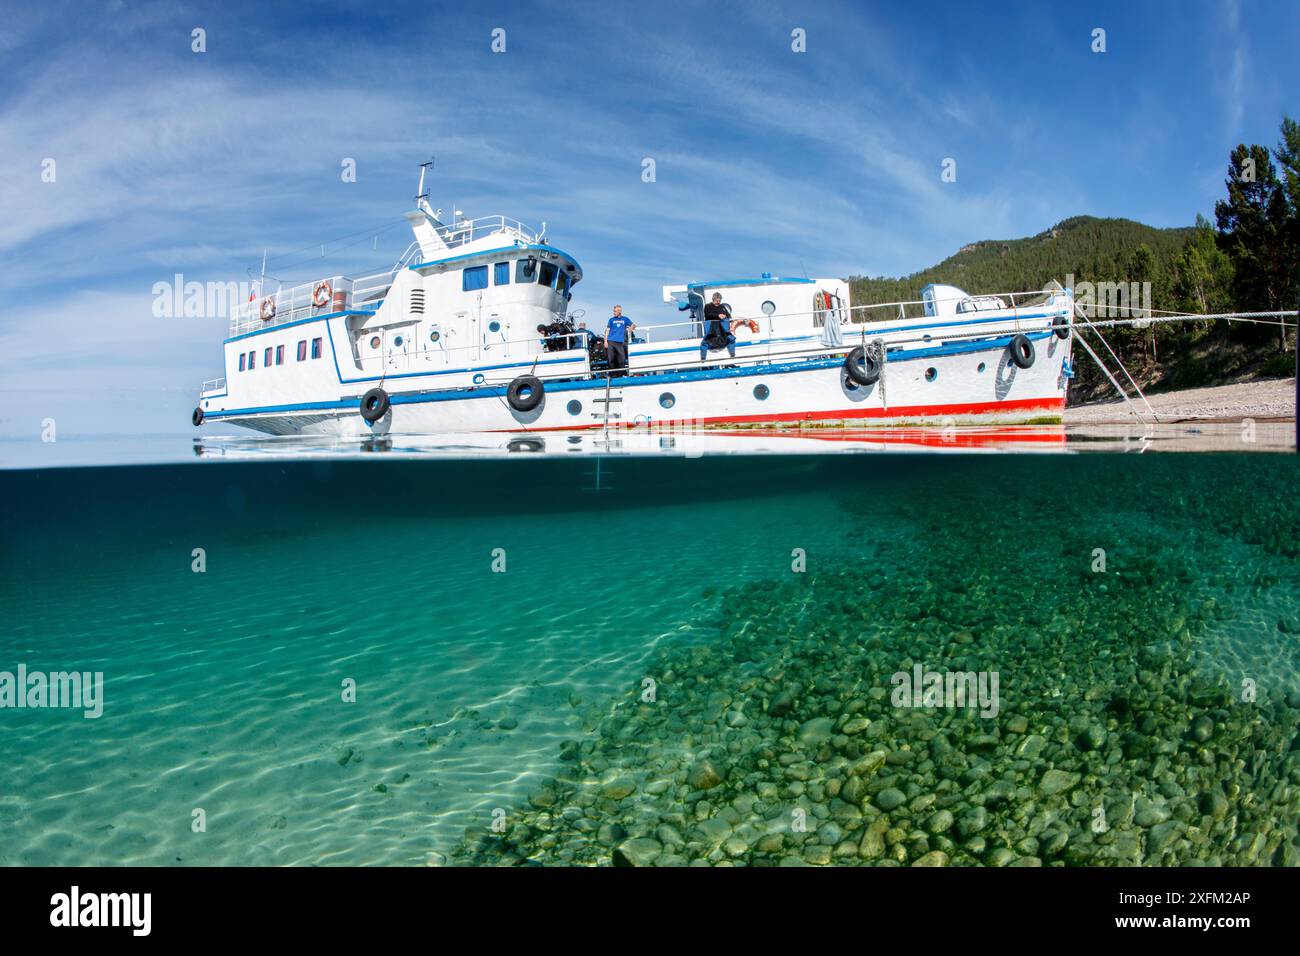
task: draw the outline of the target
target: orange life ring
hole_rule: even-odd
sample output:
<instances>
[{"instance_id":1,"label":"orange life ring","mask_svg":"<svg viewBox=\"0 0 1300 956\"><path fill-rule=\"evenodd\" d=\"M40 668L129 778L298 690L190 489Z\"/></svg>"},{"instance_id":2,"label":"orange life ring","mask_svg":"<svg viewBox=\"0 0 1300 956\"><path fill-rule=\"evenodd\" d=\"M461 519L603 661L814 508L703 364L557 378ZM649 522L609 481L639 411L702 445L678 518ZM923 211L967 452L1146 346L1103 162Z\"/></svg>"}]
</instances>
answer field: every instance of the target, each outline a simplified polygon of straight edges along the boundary
<instances>
[{"instance_id":1,"label":"orange life ring","mask_svg":"<svg viewBox=\"0 0 1300 956\"><path fill-rule=\"evenodd\" d=\"M276 312L275 296L268 296L262 300L260 308L260 314L263 321L268 321L273 318Z\"/></svg>"},{"instance_id":2,"label":"orange life ring","mask_svg":"<svg viewBox=\"0 0 1300 956\"><path fill-rule=\"evenodd\" d=\"M733 320L731 324L731 331L733 332L738 328L742 326L748 327L750 331L756 334L760 331L757 321L752 318L741 319Z\"/></svg>"},{"instance_id":3,"label":"orange life ring","mask_svg":"<svg viewBox=\"0 0 1300 956\"><path fill-rule=\"evenodd\" d=\"M331 286L327 280L321 280L314 285L312 298L313 304L318 307L323 307L329 303L331 295Z\"/></svg>"}]
</instances>

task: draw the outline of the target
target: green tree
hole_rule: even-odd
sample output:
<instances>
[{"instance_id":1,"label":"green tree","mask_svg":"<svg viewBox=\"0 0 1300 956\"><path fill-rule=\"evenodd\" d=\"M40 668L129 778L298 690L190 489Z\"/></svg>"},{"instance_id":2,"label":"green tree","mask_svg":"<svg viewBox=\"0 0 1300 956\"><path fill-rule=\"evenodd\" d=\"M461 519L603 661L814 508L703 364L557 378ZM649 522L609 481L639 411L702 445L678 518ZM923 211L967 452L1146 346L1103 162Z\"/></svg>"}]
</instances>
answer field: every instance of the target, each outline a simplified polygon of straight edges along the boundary
<instances>
[{"instance_id":1,"label":"green tree","mask_svg":"<svg viewBox=\"0 0 1300 956\"><path fill-rule=\"evenodd\" d=\"M1219 246L1233 262L1232 290L1235 308L1245 311L1280 310L1292 287L1292 264L1287 260L1286 249L1292 228L1285 187L1279 179L1269 152L1265 147L1239 145L1231 152L1226 186L1228 197L1215 205ZM1258 341L1258 327L1244 326L1242 337Z\"/></svg>"}]
</instances>

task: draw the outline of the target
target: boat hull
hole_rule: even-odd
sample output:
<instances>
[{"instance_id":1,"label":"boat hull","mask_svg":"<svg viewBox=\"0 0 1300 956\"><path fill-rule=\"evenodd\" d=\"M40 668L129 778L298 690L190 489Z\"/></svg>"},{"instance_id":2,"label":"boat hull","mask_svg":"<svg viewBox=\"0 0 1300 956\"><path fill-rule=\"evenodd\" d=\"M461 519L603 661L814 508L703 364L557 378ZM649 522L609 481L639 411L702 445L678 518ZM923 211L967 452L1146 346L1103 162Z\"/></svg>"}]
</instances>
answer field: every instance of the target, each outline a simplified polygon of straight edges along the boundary
<instances>
[{"instance_id":1,"label":"boat hull","mask_svg":"<svg viewBox=\"0 0 1300 956\"><path fill-rule=\"evenodd\" d=\"M1023 424L1059 421L1063 411L1071 340L1046 331L1028 333L1035 350L1032 365L1024 369L1012 362L1008 336L890 353L878 382L857 387L846 375L842 355L729 367L726 357L705 368L605 378L580 378L546 382L539 406L523 413L511 407L502 385L390 392L391 408L378 422L366 423L354 401L340 400L335 408L259 412L255 415L224 416L224 420L271 434L317 434L350 437L367 435L507 431L549 431L635 427L656 429L753 424L766 426L911 425Z\"/></svg>"}]
</instances>

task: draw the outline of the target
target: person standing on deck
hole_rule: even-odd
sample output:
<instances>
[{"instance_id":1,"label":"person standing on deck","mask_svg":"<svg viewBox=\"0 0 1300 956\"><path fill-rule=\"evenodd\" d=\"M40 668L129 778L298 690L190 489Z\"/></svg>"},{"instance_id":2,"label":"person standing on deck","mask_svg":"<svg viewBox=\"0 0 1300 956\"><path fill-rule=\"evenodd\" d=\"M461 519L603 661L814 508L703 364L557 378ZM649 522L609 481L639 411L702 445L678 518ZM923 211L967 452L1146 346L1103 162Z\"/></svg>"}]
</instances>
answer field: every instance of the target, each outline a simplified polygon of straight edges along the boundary
<instances>
[{"instance_id":1,"label":"person standing on deck","mask_svg":"<svg viewBox=\"0 0 1300 956\"><path fill-rule=\"evenodd\" d=\"M730 328L730 311L722 302L721 294L716 292L712 296L712 301L704 307L704 317L705 323L704 336L700 344L700 362L706 361L709 348L719 349L726 346L730 357L734 358L736 353L735 349L736 339Z\"/></svg>"},{"instance_id":2,"label":"person standing on deck","mask_svg":"<svg viewBox=\"0 0 1300 956\"><path fill-rule=\"evenodd\" d=\"M607 369L612 373L625 374L628 364L628 353L627 346L630 334L635 330L635 324L628 318L622 315L622 305L616 305L613 310L613 316L607 321L606 338L608 361Z\"/></svg>"}]
</instances>

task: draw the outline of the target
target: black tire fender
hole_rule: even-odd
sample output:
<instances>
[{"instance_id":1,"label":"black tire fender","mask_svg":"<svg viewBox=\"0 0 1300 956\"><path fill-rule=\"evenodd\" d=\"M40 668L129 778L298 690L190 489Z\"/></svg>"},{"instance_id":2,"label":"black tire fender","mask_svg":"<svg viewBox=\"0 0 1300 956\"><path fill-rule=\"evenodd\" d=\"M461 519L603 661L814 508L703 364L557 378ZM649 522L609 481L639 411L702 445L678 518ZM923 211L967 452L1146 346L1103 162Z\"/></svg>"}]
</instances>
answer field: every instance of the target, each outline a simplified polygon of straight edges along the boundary
<instances>
[{"instance_id":1,"label":"black tire fender","mask_svg":"<svg viewBox=\"0 0 1300 956\"><path fill-rule=\"evenodd\" d=\"M861 345L851 350L845 358L844 369L847 377L859 386L868 386L873 384L879 379L880 373L879 363L876 358L865 350Z\"/></svg>"},{"instance_id":2,"label":"black tire fender","mask_svg":"<svg viewBox=\"0 0 1300 956\"><path fill-rule=\"evenodd\" d=\"M192 423L194 427L198 427L203 424L205 416L201 407L195 407L192 413Z\"/></svg>"},{"instance_id":3,"label":"black tire fender","mask_svg":"<svg viewBox=\"0 0 1300 956\"><path fill-rule=\"evenodd\" d=\"M526 412L534 410L542 401L544 396L544 386L540 379L532 375L524 375L516 378L507 386L506 399L513 410L520 412Z\"/></svg>"},{"instance_id":4,"label":"black tire fender","mask_svg":"<svg viewBox=\"0 0 1300 956\"><path fill-rule=\"evenodd\" d=\"M376 423L386 415L390 409L391 403L388 393L383 388L375 387L367 391L360 400L360 412L364 420L371 424Z\"/></svg>"},{"instance_id":5,"label":"black tire fender","mask_svg":"<svg viewBox=\"0 0 1300 956\"><path fill-rule=\"evenodd\" d=\"M1016 334L1011 340L1008 346L1012 362L1020 369L1029 369L1035 362L1035 349L1033 344L1024 334Z\"/></svg>"}]
</instances>

